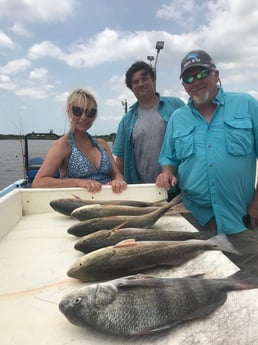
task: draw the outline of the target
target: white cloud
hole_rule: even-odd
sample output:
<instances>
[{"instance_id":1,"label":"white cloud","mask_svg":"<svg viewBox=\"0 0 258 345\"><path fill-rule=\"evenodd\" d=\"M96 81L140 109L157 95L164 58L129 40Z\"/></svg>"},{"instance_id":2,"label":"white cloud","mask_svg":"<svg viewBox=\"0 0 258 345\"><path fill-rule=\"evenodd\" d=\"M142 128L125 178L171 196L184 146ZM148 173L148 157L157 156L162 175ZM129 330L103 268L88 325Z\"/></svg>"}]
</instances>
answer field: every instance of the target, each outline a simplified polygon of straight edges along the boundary
<instances>
[{"instance_id":1,"label":"white cloud","mask_svg":"<svg viewBox=\"0 0 258 345\"><path fill-rule=\"evenodd\" d=\"M125 102L132 105L136 100L134 95L131 90L130 90L126 87L125 86L125 76L120 76L114 75L110 78L109 82L111 90L115 91L117 97L113 98L107 98L104 102L105 105L109 107L119 107L121 110L121 106L125 107ZM121 117L121 112L119 112L119 117Z\"/></svg>"},{"instance_id":2,"label":"white cloud","mask_svg":"<svg viewBox=\"0 0 258 345\"><path fill-rule=\"evenodd\" d=\"M27 30L23 25L16 23L9 29L18 36L19 36L27 38L31 38L33 35L33 33Z\"/></svg>"},{"instance_id":3,"label":"white cloud","mask_svg":"<svg viewBox=\"0 0 258 345\"><path fill-rule=\"evenodd\" d=\"M5 66L0 66L0 71L5 74L11 75L20 73L26 70L30 67L31 63L30 61L24 58L21 59L9 61Z\"/></svg>"},{"instance_id":4,"label":"white cloud","mask_svg":"<svg viewBox=\"0 0 258 345\"><path fill-rule=\"evenodd\" d=\"M55 100L58 102L64 103L64 105L66 101L69 94L69 92L63 92L65 93L58 94L55 96Z\"/></svg>"},{"instance_id":5,"label":"white cloud","mask_svg":"<svg viewBox=\"0 0 258 345\"><path fill-rule=\"evenodd\" d=\"M12 81L9 76L3 75L0 74L0 88L2 89L9 90L13 90L17 87L16 86Z\"/></svg>"},{"instance_id":6,"label":"white cloud","mask_svg":"<svg viewBox=\"0 0 258 345\"><path fill-rule=\"evenodd\" d=\"M64 21L66 18L74 13L74 8L78 2L77 0L0 0L0 17L8 17L21 22L36 22L40 21L45 22Z\"/></svg>"},{"instance_id":7,"label":"white cloud","mask_svg":"<svg viewBox=\"0 0 258 345\"><path fill-rule=\"evenodd\" d=\"M132 49L136 40L137 36L136 37L130 33L124 33L107 28L103 31L98 33L87 42L77 42L72 45L68 48L68 52L64 55L64 59L69 66L80 67L80 66L89 67L98 65L108 61L114 61L122 59L129 56L131 54L132 56ZM141 40L141 42L137 40L139 45L144 45L145 38ZM135 49L134 52L135 55Z\"/></svg>"},{"instance_id":8,"label":"white cloud","mask_svg":"<svg viewBox=\"0 0 258 345\"><path fill-rule=\"evenodd\" d=\"M131 56L133 59L137 53L139 59L142 59L143 54L145 55L146 51L152 51L152 44L162 36L164 36L164 33L139 31L134 33L122 32L106 28L104 31L98 33L87 42L76 42L70 46L63 49L50 41L46 41L33 45L28 51L28 57L32 59L38 59L44 57L51 57L63 61L68 65L72 67L91 67L102 64L106 62L118 61L122 59L127 59Z\"/></svg>"},{"instance_id":9,"label":"white cloud","mask_svg":"<svg viewBox=\"0 0 258 345\"><path fill-rule=\"evenodd\" d=\"M44 68L38 68L34 69L34 70L30 72L29 77L32 80L40 82L46 81L48 76L48 71Z\"/></svg>"},{"instance_id":10,"label":"white cloud","mask_svg":"<svg viewBox=\"0 0 258 345\"><path fill-rule=\"evenodd\" d=\"M5 47L10 49L14 49L14 43L4 32L0 30L0 46Z\"/></svg>"},{"instance_id":11,"label":"white cloud","mask_svg":"<svg viewBox=\"0 0 258 345\"><path fill-rule=\"evenodd\" d=\"M185 1L177 0L173 0L169 4L165 4L158 10L156 14L157 18L163 19L171 21L175 23L180 27L184 28L186 31L190 31L194 28L198 27L200 24L204 25L207 20L207 10L208 12L210 1L194 0L189 0ZM201 20L199 19L201 15Z\"/></svg>"},{"instance_id":12,"label":"white cloud","mask_svg":"<svg viewBox=\"0 0 258 345\"><path fill-rule=\"evenodd\" d=\"M62 60L64 59L63 56L64 55L61 49L50 41L43 41L43 42L33 45L29 50L27 56L32 59L36 59L47 56L50 57Z\"/></svg>"},{"instance_id":13,"label":"white cloud","mask_svg":"<svg viewBox=\"0 0 258 345\"><path fill-rule=\"evenodd\" d=\"M49 91L54 88L53 87L52 85L46 85L42 86L42 85L39 87L27 87L21 88L15 91L15 93L16 95L30 98L35 99L46 99L49 95Z\"/></svg>"}]
</instances>

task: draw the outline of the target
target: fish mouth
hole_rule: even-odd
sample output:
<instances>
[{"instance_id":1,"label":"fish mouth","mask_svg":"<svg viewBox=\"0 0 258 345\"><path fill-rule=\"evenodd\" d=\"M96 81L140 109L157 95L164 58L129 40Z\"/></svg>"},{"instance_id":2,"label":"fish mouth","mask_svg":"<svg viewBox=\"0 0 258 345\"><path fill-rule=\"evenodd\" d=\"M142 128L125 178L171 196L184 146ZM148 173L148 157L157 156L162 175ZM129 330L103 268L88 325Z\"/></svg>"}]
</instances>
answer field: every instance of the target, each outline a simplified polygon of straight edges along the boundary
<instances>
[{"instance_id":1,"label":"fish mouth","mask_svg":"<svg viewBox=\"0 0 258 345\"><path fill-rule=\"evenodd\" d=\"M87 246L87 243L84 242L82 243L78 241L78 242L75 243L74 248L75 249L80 251L84 246Z\"/></svg>"},{"instance_id":2,"label":"fish mouth","mask_svg":"<svg viewBox=\"0 0 258 345\"><path fill-rule=\"evenodd\" d=\"M77 279L81 281L82 282L94 281L96 280L94 277L95 270L93 270L93 272L91 268L86 269L82 268L82 265L77 265L79 266L70 267L70 268L67 272L67 276L71 278Z\"/></svg>"},{"instance_id":3,"label":"fish mouth","mask_svg":"<svg viewBox=\"0 0 258 345\"><path fill-rule=\"evenodd\" d=\"M67 276L74 278L78 277L77 276L78 270L77 270L74 268L70 268L67 273Z\"/></svg>"},{"instance_id":4,"label":"fish mouth","mask_svg":"<svg viewBox=\"0 0 258 345\"><path fill-rule=\"evenodd\" d=\"M78 314L71 300L64 299L60 301L59 305L59 309L62 314L73 324L77 326L83 326L83 324L84 323L80 322L80 317L78 317Z\"/></svg>"},{"instance_id":5,"label":"fish mouth","mask_svg":"<svg viewBox=\"0 0 258 345\"><path fill-rule=\"evenodd\" d=\"M65 298L61 300L59 304L59 309L64 316L66 316L70 321L70 319L74 319L74 317L71 317L74 313L71 303L71 301L66 299L67 298Z\"/></svg>"},{"instance_id":6,"label":"fish mouth","mask_svg":"<svg viewBox=\"0 0 258 345\"><path fill-rule=\"evenodd\" d=\"M59 310L65 315L68 308L67 307L67 302L65 300L61 300L59 304Z\"/></svg>"},{"instance_id":7,"label":"fish mouth","mask_svg":"<svg viewBox=\"0 0 258 345\"><path fill-rule=\"evenodd\" d=\"M79 265L77 264L73 266L69 268L69 270L67 272L67 276L72 277L70 278L75 278L79 279L80 277L81 265Z\"/></svg>"}]
</instances>

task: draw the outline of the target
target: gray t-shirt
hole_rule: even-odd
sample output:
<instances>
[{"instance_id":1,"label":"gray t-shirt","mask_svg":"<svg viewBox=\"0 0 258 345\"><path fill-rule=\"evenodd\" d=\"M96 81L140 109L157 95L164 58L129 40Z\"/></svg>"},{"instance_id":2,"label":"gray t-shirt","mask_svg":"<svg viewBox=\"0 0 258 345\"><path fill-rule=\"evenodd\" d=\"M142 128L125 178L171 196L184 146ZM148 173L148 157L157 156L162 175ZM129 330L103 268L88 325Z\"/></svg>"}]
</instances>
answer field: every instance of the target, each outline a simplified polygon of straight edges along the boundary
<instances>
[{"instance_id":1,"label":"gray t-shirt","mask_svg":"<svg viewBox=\"0 0 258 345\"><path fill-rule=\"evenodd\" d=\"M133 138L134 152L136 164L136 167L141 183L154 183L158 174L161 172L161 168L159 163L158 163L160 151L166 126L165 122L158 112L158 104L150 108L144 108L138 107L138 117L135 126L133 130Z\"/></svg>"}]
</instances>

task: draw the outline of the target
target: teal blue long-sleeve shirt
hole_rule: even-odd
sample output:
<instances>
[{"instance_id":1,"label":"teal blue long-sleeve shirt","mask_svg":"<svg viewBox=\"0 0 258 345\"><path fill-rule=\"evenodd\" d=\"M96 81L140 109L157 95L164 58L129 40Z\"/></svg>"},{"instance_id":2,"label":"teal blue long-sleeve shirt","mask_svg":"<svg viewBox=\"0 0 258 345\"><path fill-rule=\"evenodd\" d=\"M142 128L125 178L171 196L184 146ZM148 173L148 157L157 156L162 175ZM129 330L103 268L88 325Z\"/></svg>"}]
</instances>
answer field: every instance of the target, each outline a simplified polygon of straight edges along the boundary
<instances>
[{"instance_id":1,"label":"teal blue long-sleeve shirt","mask_svg":"<svg viewBox=\"0 0 258 345\"><path fill-rule=\"evenodd\" d=\"M129 111L124 115L119 124L115 141L113 145L112 152L116 156L123 158L124 162L124 177L125 181L129 184L136 184L140 182L137 172L133 147L133 140L132 136L133 130L137 120L138 106L138 102L137 102L131 106ZM176 97L162 97L157 94L159 97L159 102L158 111L166 123L167 123L173 112L178 108L184 106L184 102Z\"/></svg>"},{"instance_id":2,"label":"teal blue long-sleeve shirt","mask_svg":"<svg viewBox=\"0 0 258 345\"><path fill-rule=\"evenodd\" d=\"M218 93L213 102L218 106L209 124L197 110L190 99L187 106L175 111L168 123L162 147L159 161L161 165L170 165L177 168L177 175L180 188L185 193L184 203L201 225L205 225L211 218L215 216L219 233L233 234L246 230L241 218L247 213L247 209L254 197L255 190L256 162L258 150L258 102L250 94L225 92L220 87Z\"/></svg>"}]
</instances>

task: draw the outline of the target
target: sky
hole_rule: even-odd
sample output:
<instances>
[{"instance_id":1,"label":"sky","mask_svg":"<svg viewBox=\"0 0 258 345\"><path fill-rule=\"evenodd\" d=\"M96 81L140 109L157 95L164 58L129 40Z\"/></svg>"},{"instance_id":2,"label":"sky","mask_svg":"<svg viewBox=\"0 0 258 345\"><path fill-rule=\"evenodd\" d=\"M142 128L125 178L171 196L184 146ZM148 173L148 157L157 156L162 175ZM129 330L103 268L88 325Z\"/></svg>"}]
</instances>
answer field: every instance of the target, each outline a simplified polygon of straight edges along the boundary
<instances>
[{"instance_id":1,"label":"sky","mask_svg":"<svg viewBox=\"0 0 258 345\"><path fill-rule=\"evenodd\" d=\"M0 134L26 134L30 132L48 132L52 130L60 136L69 130L69 123L65 111L65 105L68 94L76 88L86 88L95 95L98 105L98 116L89 132L93 135L102 135L116 133L119 122L124 114L126 100L128 107L136 101L134 94L125 86L125 72L137 60L149 61L146 56L157 58L157 91L163 96L176 96L187 102L188 97L184 90L179 77L181 60L191 49L205 49L213 58L220 73L220 78L225 91L248 92L258 100L258 0L162 0L89 0L0 0ZM156 41L164 41L164 48L157 54Z\"/></svg>"}]
</instances>

